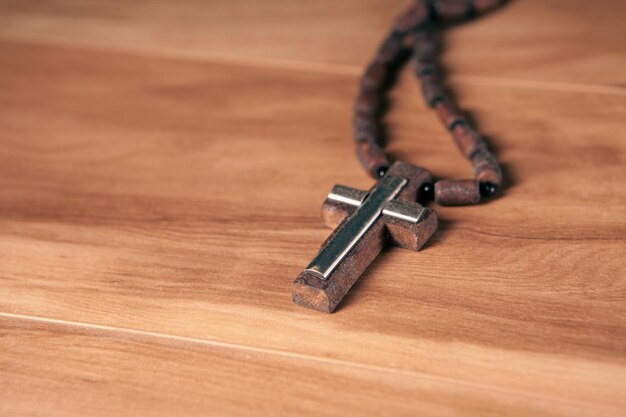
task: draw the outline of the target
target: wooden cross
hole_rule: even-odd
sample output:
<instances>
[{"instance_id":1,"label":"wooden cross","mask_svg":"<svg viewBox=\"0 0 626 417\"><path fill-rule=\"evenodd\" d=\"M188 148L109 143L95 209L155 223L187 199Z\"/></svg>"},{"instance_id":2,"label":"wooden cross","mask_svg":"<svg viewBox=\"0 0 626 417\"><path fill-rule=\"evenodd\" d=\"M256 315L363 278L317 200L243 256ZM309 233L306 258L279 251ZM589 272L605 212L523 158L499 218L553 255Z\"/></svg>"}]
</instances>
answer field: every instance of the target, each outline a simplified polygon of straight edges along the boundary
<instances>
[{"instance_id":1,"label":"wooden cross","mask_svg":"<svg viewBox=\"0 0 626 417\"><path fill-rule=\"evenodd\" d=\"M339 185L335 186L322 205L322 217L324 225L336 229L322 245L318 254L309 265L294 281L293 294L293 301L302 306L326 312L333 312L353 284L388 243L416 251L422 247L437 228L437 216L435 212L416 203L419 191L424 183L432 181L428 171L404 162L396 162L390 168L386 175L368 192Z\"/></svg>"}]
</instances>

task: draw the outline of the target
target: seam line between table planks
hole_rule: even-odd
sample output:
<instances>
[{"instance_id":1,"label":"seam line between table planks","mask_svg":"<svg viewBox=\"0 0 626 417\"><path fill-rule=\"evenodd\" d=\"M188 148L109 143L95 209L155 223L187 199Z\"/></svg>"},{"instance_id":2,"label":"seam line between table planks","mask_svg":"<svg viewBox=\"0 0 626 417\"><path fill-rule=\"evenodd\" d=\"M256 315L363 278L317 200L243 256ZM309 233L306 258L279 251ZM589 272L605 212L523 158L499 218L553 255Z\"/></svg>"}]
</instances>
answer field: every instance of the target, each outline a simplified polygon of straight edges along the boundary
<instances>
[{"instance_id":1,"label":"seam line between table planks","mask_svg":"<svg viewBox=\"0 0 626 417\"><path fill-rule=\"evenodd\" d=\"M0 39L6 42L38 44L42 46L61 47L92 52L102 52L134 55L146 57L185 60L197 62L235 65L259 68L286 70L357 77L361 75L364 67L355 65L274 58L249 57L242 55L188 51L184 52L144 47L122 46L109 42L69 39L62 37L47 36L43 38L38 36L1 34ZM576 83L478 76L479 75L458 75L446 77L445 83L459 83L468 85L498 87L526 90L591 94L626 96L626 88L618 86L596 84Z\"/></svg>"},{"instance_id":2,"label":"seam line between table planks","mask_svg":"<svg viewBox=\"0 0 626 417\"><path fill-rule=\"evenodd\" d=\"M426 373L397 369L351 361L342 360L287 351L208 339L174 335L128 328L49 318L24 314L0 312L0 317L18 320L41 323L57 327L76 328L94 332L99 331L139 337L146 339L153 339L163 341L173 341L208 347L237 350L269 355L286 357L291 359L318 362L328 365L335 365L354 368L365 371L397 374L418 379L468 387L493 392L499 392L518 397L523 397L528 400L537 400L549 403L557 403L572 407L581 407L591 411L611 413L618 411L612 408L601 408L594 404L579 402L557 398L541 396L531 392L504 388L491 385L459 380Z\"/></svg>"}]
</instances>

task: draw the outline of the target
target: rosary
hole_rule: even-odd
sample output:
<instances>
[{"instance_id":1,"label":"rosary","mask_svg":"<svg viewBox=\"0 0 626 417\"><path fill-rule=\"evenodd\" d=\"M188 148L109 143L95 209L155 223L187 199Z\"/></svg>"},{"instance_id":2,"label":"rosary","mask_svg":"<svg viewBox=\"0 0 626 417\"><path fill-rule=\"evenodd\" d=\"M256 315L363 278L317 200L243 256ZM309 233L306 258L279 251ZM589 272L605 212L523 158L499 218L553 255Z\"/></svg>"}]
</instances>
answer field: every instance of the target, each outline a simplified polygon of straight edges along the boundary
<instances>
[{"instance_id":1,"label":"rosary","mask_svg":"<svg viewBox=\"0 0 626 417\"><path fill-rule=\"evenodd\" d=\"M361 79L359 91L354 108L354 123L353 128L357 158L367 173L378 181L368 192L340 185L335 185L322 205L322 222L334 230L313 260L295 280L293 286L293 301L301 306L332 313L351 287L386 245L394 245L417 251L424 245L436 230L438 222L436 212L421 205L433 200L440 205L461 205L476 204L495 195L502 181L501 170L495 157L479 134L469 124L447 93L436 71L436 36L441 23L455 22L497 8L505 0L416 0L397 20ZM474 179L451 179L432 182L430 171L399 160L392 164L380 145L380 120L386 88L408 54L412 55L412 63L427 105L434 109L443 124L450 132L459 150L472 163Z\"/></svg>"}]
</instances>

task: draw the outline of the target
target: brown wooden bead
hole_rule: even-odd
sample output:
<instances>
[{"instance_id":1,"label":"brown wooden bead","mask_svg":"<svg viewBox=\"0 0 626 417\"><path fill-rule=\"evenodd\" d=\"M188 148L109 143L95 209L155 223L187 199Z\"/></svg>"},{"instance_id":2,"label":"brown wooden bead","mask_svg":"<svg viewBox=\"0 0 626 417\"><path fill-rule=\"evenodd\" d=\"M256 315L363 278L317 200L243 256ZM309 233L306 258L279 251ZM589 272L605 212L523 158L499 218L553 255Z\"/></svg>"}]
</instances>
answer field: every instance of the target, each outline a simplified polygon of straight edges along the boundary
<instances>
[{"instance_id":1,"label":"brown wooden bead","mask_svg":"<svg viewBox=\"0 0 626 417\"><path fill-rule=\"evenodd\" d=\"M370 88L361 88L355 102L354 108L355 112L366 114L373 114L377 112L381 103L381 94L378 89Z\"/></svg>"},{"instance_id":2,"label":"brown wooden bead","mask_svg":"<svg viewBox=\"0 0 626 417\"><path fill-rule=\"evenodd\" d=\"M478 173L476 177L479 182L491 183L497 186L501 186L502 178L501 173L499 169L491 168L484 168Z\"/></svg>"},{"instance_id":3,"label":"brown wooden bead","mask_svg":"<svg viewBox=\"0 0 626 417\"><path fill-rule=\"evenodd\" d=\"M439 204L448 206L459 205L466 205L477 204L481 199L479 183L477 180L471 179L464 179L462 180L455 179L451 180L441 180L436 182L434 187L435 201Z\"/></svg>"},{"instance_id":4,"label":"brown wooden bead","mask_svg":"<svg viewBox=\"0 0 626 417\"><path fill-rule=\"evenodd\" d=\"M396 20L394 27L395 30L399 32L404 33L414 30L420 25L426 22L429 16L429 10L425 0L418 0L399 16Z\"/></svg>"},{"instance_id":5,"label":"brown wooden bead","mask_svg":"<svg viewBox=\"0 0 626 417\"><path fill-rule=\"evenodd\" d=\"M435 58L437 50L436 36L433 30L425 30L415 35L415 38L413 46L413 50L416 60L423 61L429 61L434 63Z\"/></svg>"},{"instance_id":6,"label":"brown wooden bead","mask_svg":"<svg viewBox=\"0 0 626 417\"><path fill-rule=\"evenodd\" d=\"M418 78L421 78L427 76L434 75L436 72L436 67L432 61L424 61L417 59L412 60L413 65L413 69Z\"/></svg>"},{"instance_id":7,"label":"brown wooden bead","mask_svg":"<svg viewBox=\"0 0 626 417\"><path fill-rule=\"evenodd\" d=\"M473 9L471 0L434 0L432 4L438 18L443 21L448 21L457 20L469 16L472 12Z\"/></svg>"},{"instance_id":8,"label":"brown wooden bead","mask_svg":"<svg viewBox=\"0 0 626 417\"><path fill-rule=\"evenodd\" d=\"M437 77L433 75L421 77L422 94L426 104L432 107L437 104L437 102L446 98L445 90L441 82Z\"/></svg>"},{"instance_id":9,"label":"brown wooden bead","mask_svg":"<svg viewBox=\"0 0 626 417\"><path fill-rule=\"evenodd\" d=\"M384 84L386 80L387 74L387 66L383 62L379 61L373 61L367 68L362 78L361 83L364 88L372 89L376 89L381 88Z\"/></svg>"},{"instance_id":10,"label":"brown wooden bead","mask_svg":"<svg viewBox=\"0 0 626 417\"><path fill-rule=\"evenodd\" d=\"M466 158L470 159L472 155L476 152L482 140L478 132L477 132L467 124L463 123L455 126L452 131L453 139L459 150Z\"/></svg>"},{"instance_id":11,"label":"brown wooden bead","mask_svg":"<svg viewBox=\"0 0 626 417\"><path fill-rule=\"evenodd\" d=\"M451 100L445 99L447 100L442 100L436 103L435 109L441 121L448 130L452 130L456 125L463 124L465 123L465 119L461 113Z\"/></svg>"},{"instance_id":12,"label":"brown wooden bead","mask_svg":"<svg viewBox=\"0 0 626 417\"><path fill-rule=\"evenodd\" d=\"M385 65L388 65L396 61L403 52L405 48L403 41L403 36L392 33L382 44L379 49L374 59L375 62L379 62Z\"/></svg>"},{"instance_id":13,"label":"brown wooden bead","mask_svg":"<svg viewBox=\"0 0 626 417\"><path fill-rule=\"evenodd\" d=\"M375 115L359 114L358 112L355 116L353 123L353 134L355 142L368 142L377 143L378 141L379 128L377 118Z\"/></svg>"},{"instance_id":14,"label":"brown wooden bead","mask_svg":"<svg viewBox=\"0 0 626 417\"><path fill-rule=\"evenodd\" d=\"M493 153L492 153L486 149L476 153L472 158L473 171L476 179L481 182L489 182L498 186L502 184L502 176L501 169Z\"/></svg>"},{"instance_id":15,"label":"brown wooden bead","mask_svg":"<svg viewBox=\"0 0 626 417\"><path fill-rule=\"evenodd\" d=\"M390 161L383 151L376 143L370 142L358 142L356 146L356 157L367 173L374 178L379 178L378 172L381 168L390 166Z\"/></svg>"}]
</instances>

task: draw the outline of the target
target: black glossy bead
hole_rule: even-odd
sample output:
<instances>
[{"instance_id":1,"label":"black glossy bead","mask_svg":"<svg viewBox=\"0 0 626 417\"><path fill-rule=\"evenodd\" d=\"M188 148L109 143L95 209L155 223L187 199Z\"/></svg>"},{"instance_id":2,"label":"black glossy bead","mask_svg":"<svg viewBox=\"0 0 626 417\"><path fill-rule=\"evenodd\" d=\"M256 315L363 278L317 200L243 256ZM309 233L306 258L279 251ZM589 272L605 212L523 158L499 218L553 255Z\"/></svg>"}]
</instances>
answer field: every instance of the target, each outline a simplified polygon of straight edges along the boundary
<instances>
[{"instance_id":1,"label":"black glossy bead","mask_svg":"<svg viewBox=\"0 0 626 417\"><path fill-rule=\"evenodd\" d=\"M434 200L434 184L432 183L423 183L419 192L419 199L421 203L426 203Z\"/></svg>"},{"instance_id":2,"label":"black glossy bead","mask_svg":"<svg viewBox=\"0 0 626 417\"><path fill-rule=\"evenodd\" d=\"M387 172L389 168L389 166L383 165L376 169L376 173L379 178L382 178Z\"/></svg>"},{"instance_id":3,"label":"black glossy bead","mask_svg":"<svg viewBox=\"0 0 626 417\"><path fill-rule=\"evenodd\" d=\"M480 193L483 198L487 198L491 197L495 194L497 190L497 186L495 184L488 182L481 182L479 186L480 188Z\"/></svg>"}]
</instances>

